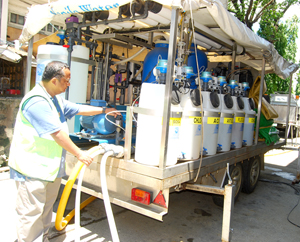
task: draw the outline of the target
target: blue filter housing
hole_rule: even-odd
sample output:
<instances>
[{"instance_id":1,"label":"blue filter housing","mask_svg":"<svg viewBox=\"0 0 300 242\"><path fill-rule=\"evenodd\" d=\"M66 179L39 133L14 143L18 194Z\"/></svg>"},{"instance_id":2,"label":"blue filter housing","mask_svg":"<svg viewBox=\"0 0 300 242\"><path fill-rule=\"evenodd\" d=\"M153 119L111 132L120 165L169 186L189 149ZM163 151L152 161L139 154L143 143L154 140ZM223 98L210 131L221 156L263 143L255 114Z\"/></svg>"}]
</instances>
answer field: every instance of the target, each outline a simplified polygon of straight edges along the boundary
<instances>
[{"instance_id":1,"label":"blue filter housing","mask_svg":"<svg viewBox=\"0 0 300 242\"><path fill-rule=\"evenodd\" d=\"M142 76L142 82L145 82L150 83L155 82L156 79L154 75L153 74L153 70L155 66L156 66L158 62L158 58L167 60L168 56L168 50L169 44L165 41L160 41L155 44L155 48L148 53L144 61L144 68ZM148 74L150 75L148 79L145 81L146 78Z\"/></svg>"},{"instance_id":2,"label":"blue filter housing","mask_svg":"<svg viewBox=\"0 0 300 242\"><path fill-rule=\"evenodd\" d=\"M188 57L188 61L187 64L188 66L192 66L193 70L193 73L195 73L195 77L191 77L191 89L196 89L197 87L195 80L198 75L195 51L195 48L194 43L191 44L190 53ZM200 74L207 69L208 61L206 54L202 51L198 49L196 49L197 51L197 55L199 70Z\"/></svg>"}]
</instances>

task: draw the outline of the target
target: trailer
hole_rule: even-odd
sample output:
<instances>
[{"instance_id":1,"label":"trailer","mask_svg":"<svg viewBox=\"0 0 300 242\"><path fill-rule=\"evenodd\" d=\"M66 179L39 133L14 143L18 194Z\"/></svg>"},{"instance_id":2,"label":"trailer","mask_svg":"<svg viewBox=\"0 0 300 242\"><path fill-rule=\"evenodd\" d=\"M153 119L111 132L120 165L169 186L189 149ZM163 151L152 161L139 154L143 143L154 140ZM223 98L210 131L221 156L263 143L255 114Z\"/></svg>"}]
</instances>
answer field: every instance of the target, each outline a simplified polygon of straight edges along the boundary
<instances>
[{"instance_id":1,"label":"trailer","mask_svg":"<svg viewBox=\"0 0 300 242\"><path fill-rule=\"evenodd\" d=\"M291 98L290 105L288 105L288 94L280 94L276 93L270 95L270 102L278 114L278 118L274 119L274 121L278 129L283 130L287 129L287 136L289 136L289 132L291 134L291 138L293 143L293 137L294 137L298 138L299 118L299 105L296 99L294 99L293 95ZM288 109L289 111L289 121L287 122L287 118L286 114Z\"/></svg>"},{"instance_id":2,"label":"trailer","mask_svg":"<svg viewBox=\"0 0 300 242\"><path fill-rule=\"evenodd\" d=\"M95 10L102 12L103 8L95 5L94 1L85 2L82 22L70 22L67 28L69 32L68 63L72 62L72 47L75 43L89 45L93 57L88 61L81 60L77 57L76 61L81 61L92 65L92 79L96 86L91 85L91 93L97 92L98 97L104 101L108 93L109 80L108 76L112 55L110 51L111 46L119 46L123 48L152 49L154 40L163 36L168 40L169 47L167 57L165 79L165 90L163 98L163 111L159 115L155 108L145 108L134 105L126 105L126 130L124 136L124 158L108 157L106 165L106 178L111 203L161 221L168 212L169 204L169 193L174 192L179 192L185 189L215 194L214 200L223 206L222 241L230 241L231 233L230 223L235 200L242 189L247 193L253 192L257 184L260 172L264 167L264 154L269 150L279 148L286 144L287 139L268 145L258 141L258 131L255 132L253 145L234 149L206 156L202 154L195 159L186 160L182 159L171 165L167 165L168 143L173 84L179 69L175 66L178 61L175 54L181 51L188 55L183 46L189 44L190 39L195 38L194 43L203 47L211 62L231 62L232 69L228 71L233 73L237 62L243 63L260 73L261 81L259 97L257 119L260 120L262 105L262 92L265 72L273 72L283 78L290 76L298 69L297 65L288 62L281 57L270 43L259 37L229 13L220 1L209 2L203 1L174 1L170 5L168 1L159 0L155 1L138 1L133 4L122 1L122 5L117 3L111 3L106 9L113 18L95 19ZM155 161L158 165L148 165L136 162L132 149L134 130L134 114L153 116L161 115L162 121L162 127L160 143L159 158ZM101 160L103 156L99 155L86 170L83 179L82 191L98 198L104 198L101 191L100 172ZM78 9L83 10L83 5L75 4L64 5L62 0L59 4L52 3L51 12L54 16L66 13L79 13ZM67 153L67 174L70 175L77 162L76 157ZM103 43L102 52L103 56L101 60L95 61L96 45L97 41ZM145 157L151 152L152 144L145 141ZM93 140L93 135L87 134L78 134L82 140ZM94 11L88 22L87 15L90 11ZM96 25L98 33L89 30ZM291 84L290 86L288 104L291 99ZM126 8L130 13L124 17ZM81 35L90 37L82 40ZM177 39L183 44L177 45ZM131 89L127 95L133 94ZM66 180L62 181L67 184Z\"/></svg>"}]
</instances>

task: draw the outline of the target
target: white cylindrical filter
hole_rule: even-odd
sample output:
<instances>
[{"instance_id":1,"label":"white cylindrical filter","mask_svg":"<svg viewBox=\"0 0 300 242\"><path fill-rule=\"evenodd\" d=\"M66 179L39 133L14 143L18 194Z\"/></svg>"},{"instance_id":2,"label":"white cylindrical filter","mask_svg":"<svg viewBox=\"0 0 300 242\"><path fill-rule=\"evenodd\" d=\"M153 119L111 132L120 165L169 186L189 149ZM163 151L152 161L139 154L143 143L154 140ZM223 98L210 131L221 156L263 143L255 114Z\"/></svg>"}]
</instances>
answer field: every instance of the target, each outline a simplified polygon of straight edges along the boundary
<instances>
[{"instance_id":1,"label":"white cylindrical filter","mask_svg":"<svg viewBox=\"0 0 300 242\"><path fill-rule=\"evenodd\" d=\"M75 45L71 54L71 77L69 91L69 96L68 100L75 103L86 103L87 90L88 70L88 65L85 61L89 59L89 49L86 47L78 45ZM52 61L60 61L66 63L68 58L68 53L67 48L59 45L40 45L38 48L37 61L36 80L36 84L40 82L46 65ZM74 122L75 118L73 117L72 119L67 121L69 128L70 133L74 132ZM65 98L65 92L59 95Z\"/></svg>"},{"instance_id":2,"label":"white cylindrical filter","mask_svg":"<svg viewBox=\"0 0 300 242\"><path fill-rule=\"evenodd\" d=\"M203 155L213 155L217 153L217 149L218 135L220 119L220 110L221 112L219 97L217 93L215 92L202 91L203 103L203 108L204 112L203 119Z\"/></svg>"},{"instance_id":3,"label":"white cylindrical filter","mask_svg":"<svg viewBox=\"0 0 300 242\"><path fill-rule=\"evenodd\" d=\"M219 130L218 137L218 141L219 151L223 152L228 151L230 150L231 146L231 142L232 130L234 113L232 109L233 107L233 101L231 96L227 93L228 94L219 94L221 102L221 112Z\"/></svg>"},{"instance_id":4,"label":"white cylindrical filter","mask_svg":"<svg viewBox=\"0 0 300 242\"><path fill-rule=\"evenodd\" d=\"M244 126L245 116L244 107L244 103L241 97L238 97L232 96L234 105L233 104L234 118L232 132L231 144L232 148L240 148L242 147Z\"/></svg>"},{"instance_id":5,"label":"white cylindrical filter","mask_svg":"<svg viewBox=\"0 0 300 242\"><path fill-rule=\"evenodd\" d=\"M190 91L181 96L181 100L180 104L183 110L182 112L182 116L180 132L180 141L181 159L185 159L190 160L199 158L202 139L202 125L201 108L194 105L191 100Z\"/></svg>"},{"instance_id":6,"label":"white cylindrical filter","mask_svg":"<svg viewBox=\"0 0 300 242\"><path fill-rule=\"evenodd\" d=\"M135 160L139 163L155 166L159 165L162 131L162 126L163 106L165 91L165 85L147 83L143 83L141 89L141 93L138 107L152 109L158 112L156 116L150 115L138 114L138 121L136 139ZM174 115L171 114L169 129L168 144L168 148L166 160L166 165L169 166L177 163L177 158L179 155L179 135L181 120L181 112L177 108L171 107L171 111Z\"/></svg>"},{"instance_id":7,"label":"white cylindrical filter","mask_svg":"<svg viewBox=\"0 0 300 242\"><path fill-rule=\"evenodd\" d=\"M244 107L245 115L244 129L243 136L243 142L245 146L251 146L253 145L254 133L254 128L255 122L256 112L253 110L255 106L252 98L245 97L241 98L243 99L245 108Z\"/></svg>"}]
</instances>

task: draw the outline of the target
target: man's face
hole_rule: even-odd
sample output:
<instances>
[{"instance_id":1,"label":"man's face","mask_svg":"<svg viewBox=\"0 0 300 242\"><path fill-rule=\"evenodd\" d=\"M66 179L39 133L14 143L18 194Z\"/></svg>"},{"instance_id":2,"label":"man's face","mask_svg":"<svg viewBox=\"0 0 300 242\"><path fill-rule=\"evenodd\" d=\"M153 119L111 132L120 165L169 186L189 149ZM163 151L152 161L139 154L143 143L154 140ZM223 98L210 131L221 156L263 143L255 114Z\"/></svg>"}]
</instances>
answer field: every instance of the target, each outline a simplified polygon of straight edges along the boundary
<instances>
[{"instance_id":1,"label":"man's face","mask_svg":"<svg viewBox=\"0 0 300 242\"><path fill-rule=\"evenodd\" d=\"M69 85L70 87L70 70L65 68L64 67L63 71L65 75L64 77L60 78L59 83L58 81L58 86L60 93L61 93L65 92L68 87Z\"/></svg>"}]
</instances>

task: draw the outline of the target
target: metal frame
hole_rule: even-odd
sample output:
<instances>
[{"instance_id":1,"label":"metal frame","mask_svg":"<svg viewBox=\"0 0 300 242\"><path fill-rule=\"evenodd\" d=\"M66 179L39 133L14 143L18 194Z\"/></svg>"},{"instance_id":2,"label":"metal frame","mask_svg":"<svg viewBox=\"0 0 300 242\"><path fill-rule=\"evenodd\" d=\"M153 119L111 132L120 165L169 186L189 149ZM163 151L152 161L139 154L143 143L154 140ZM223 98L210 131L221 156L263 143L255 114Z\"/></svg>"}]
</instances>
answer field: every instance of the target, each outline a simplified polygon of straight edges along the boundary
<instances>
[{"instance_id":1,"label":"metal frame","mask_svg":"<svg viewBox=\"0 0 300 242\"><path fill-rule=\"evenodd\" d=\"M254 145L257 145L258 141L258 137L260 125L261 110L262 104L262 98L264 82L265 71L265 67L266 61L264 56L263 54L262 63L261 80L260 84L259 99L258 105L257 120L258 120L257 123L256 127L255 136Z\"/></svg>"},{"instance_id":2,"label":"metal frame","mask_svg":"<svg viewBox=\"0 0 300 242\"><path fill-rule=\"evenodd\" d=\"M291 96L292 80L293 74L291 74L290 77L289 89L288 100L288 104L287 113L286 122L285 137L285 141L287 144L288 133L289 127L290 129L289 122L289 116L290 108L291 100ZM293 127L292 129L292 139L293 137Z\"/></svg>"}]
</instances>

